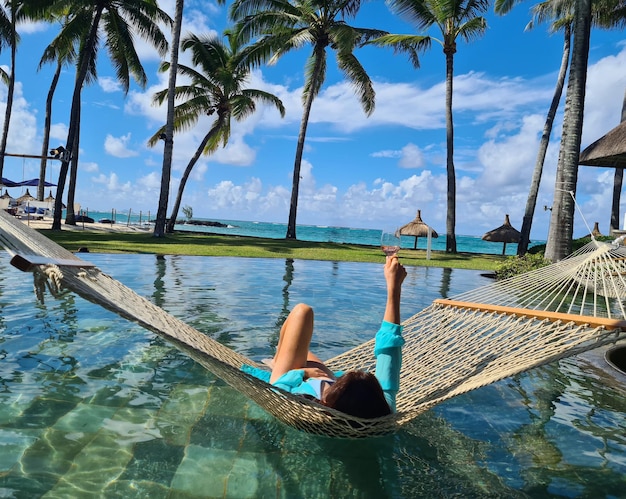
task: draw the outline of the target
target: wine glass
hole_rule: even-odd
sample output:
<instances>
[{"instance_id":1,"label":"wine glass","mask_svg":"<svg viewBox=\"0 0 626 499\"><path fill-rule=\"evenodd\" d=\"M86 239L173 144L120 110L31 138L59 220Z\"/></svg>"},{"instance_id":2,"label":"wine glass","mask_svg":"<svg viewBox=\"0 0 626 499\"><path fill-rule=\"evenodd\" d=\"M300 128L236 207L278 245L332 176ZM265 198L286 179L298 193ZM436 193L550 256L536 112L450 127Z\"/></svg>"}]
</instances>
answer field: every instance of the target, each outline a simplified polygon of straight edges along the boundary
<instances>
[{"instance_id":1,"label":"wine glass","mask_svg":"<svg viewBox=\"0 0 626 499\"><path fill-rule=\"evenodd\" d=\"M401 240L400 236L399 229L391 229L389 230L383 230L381 237L381 249L388 257L396 255L400 249L401 244Z\"/></svg>"}]
</instances>

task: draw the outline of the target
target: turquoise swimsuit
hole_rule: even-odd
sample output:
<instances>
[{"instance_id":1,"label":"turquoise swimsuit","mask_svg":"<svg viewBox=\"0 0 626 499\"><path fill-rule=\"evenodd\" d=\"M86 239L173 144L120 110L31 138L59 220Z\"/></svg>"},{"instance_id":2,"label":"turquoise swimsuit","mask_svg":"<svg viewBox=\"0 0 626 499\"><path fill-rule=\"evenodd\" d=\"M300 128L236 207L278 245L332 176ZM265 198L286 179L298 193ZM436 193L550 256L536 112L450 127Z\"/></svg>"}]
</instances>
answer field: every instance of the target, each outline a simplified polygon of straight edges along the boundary
<instances>
[{"instance_id":1,"label":"turquoise swimsuit","mask_svg":"<svg viewBox=\"0 0 626 499\"><path fill-rule=\"evenodd\" d=\"M384 321L375 337L374 355L376 356L376 366L375 375L381 385L387 402L394 413L396 405L395 401L399 386L399 380L402 358L401 349L404 344L404 340L402 336L402 326ZM319 400L319 380L315 378L304 380L304 369L295 369L285 373L271 385L273 385L290 393L311 396ZM269 383L271 372L247 365L243 365L241 370ZM343 373L337 372L334 376L339 377Z\"/></svg>"}]
</instances>

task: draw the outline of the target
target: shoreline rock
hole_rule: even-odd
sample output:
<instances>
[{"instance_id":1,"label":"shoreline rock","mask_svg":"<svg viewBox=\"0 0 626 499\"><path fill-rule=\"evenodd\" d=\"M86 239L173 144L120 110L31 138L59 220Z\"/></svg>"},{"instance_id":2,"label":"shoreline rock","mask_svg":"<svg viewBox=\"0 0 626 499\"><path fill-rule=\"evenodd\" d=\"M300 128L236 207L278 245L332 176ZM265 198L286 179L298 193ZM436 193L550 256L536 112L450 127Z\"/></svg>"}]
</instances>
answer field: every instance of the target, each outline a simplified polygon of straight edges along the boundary
<instances>
[{"instance_id":1,"label":"shoreline rock","mask_svg":"<svg viewBox=\"0 0 626 499\"><path fill-rule=\"evenodd\" d=\"M214 221L194 220L184 220L178 219L180 220L176 220L176 224L183 225L191 225L204 226L215 227L226 228L229 226L223 223Z\"/></svg>"}]
</instances>

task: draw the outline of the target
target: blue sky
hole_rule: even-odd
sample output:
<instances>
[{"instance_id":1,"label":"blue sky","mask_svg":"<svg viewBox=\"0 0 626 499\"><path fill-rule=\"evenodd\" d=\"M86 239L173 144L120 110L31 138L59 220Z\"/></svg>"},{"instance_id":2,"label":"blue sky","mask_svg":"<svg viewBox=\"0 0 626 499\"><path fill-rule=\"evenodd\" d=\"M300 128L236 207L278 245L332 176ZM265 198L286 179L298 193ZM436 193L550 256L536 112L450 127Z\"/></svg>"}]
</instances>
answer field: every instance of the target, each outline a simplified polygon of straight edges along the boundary
<instances>
[{"instance_id":1,"label":"blue sky","mask_svg":"<svg viewBox=\"0 0 626 499\"><path fill-rule=\"evenodd\" d=\"M356 53L375 84L377 109L367 118L330 54L326 84L313 105L302 167L298 223L366 228L395 227L411 221L419 208L424 220L444 235L446 212L445 125L445 59L439 44L433 44L431 50L421 56L421 69L414 69L405 57L373 46ZM506 213L514 226L520 229L541 132L554 89L563 46L562 34L549 34L545 25L524 32L532 3L522 4L505 17L487 14L489 28L485 36L468 45L460 41L455 59L455 163L457 175L457 234L480 235L502 224ZM305 49L287 55L272 67L264 67L252 74L249 87L267 89L282 99L287 111L283 120L275 109L261 108L245 122L234 122L229 146L199 161L185 190L183 205L191 206L197 218L287 222L294 157L300 119L304 63L309 52ZM156 213L162 165L162 145L149 149L146 141L165 120L165 108L152 106L152 95L167 86L167 75L157 73L159 55L138 41L149 82L144 90L134 84L126 96L117 85L103 49L100 53L97 84L84 88L80 165L76 200L88 211L129 210ZM20 28L22 40L18 51L17 84L7 153L38 154L41 148L45 103L53 67L37 68L42 51L55 34L53 25L25 25ZM582 147L618 125L626 86L626 44L622 32L592 31ZM613 170L580 166L577 200L585 217L576 216L574 236L583 236L597 220L603 233L608 231L612 192ZM562 120L563 98L548 151L531 239L546 239L550 216L542 207L551 205ZM227 25L226 6L187 0L183 33L221 33ZM383 1L366 2L352 25L402 33L416 33L410 26L389 12ZM54 105L51 146L65 145L74 71L68 68L62 75ZM209 125L208 117L192 130L175 137L171 205L183 170ZM39 161L6 157L3 176L15 180L38 177ZM47 179L57 183L59 163L50 161ZM0 120L4 117L7 90L0 86ZM174 0L160 2L163 9L173 15ZM0 65L8 65L9 52L0 53ZM181 52L181 62L188 62L187 54ZM19 188L9 192L19 196Z\"/></svg>"}]
</instances>

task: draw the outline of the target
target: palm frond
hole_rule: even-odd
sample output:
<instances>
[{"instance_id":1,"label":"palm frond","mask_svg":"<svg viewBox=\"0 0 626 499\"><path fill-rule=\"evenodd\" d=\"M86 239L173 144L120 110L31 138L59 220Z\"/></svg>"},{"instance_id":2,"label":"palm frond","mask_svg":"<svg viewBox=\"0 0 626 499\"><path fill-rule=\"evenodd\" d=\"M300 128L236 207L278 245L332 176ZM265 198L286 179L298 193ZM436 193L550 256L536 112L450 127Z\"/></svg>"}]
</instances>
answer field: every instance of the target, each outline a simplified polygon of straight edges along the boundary
<instances>
[{"instance_id":1,"label":"palm frond","mask_svg":"<svg viewBox=\"0 0 626 499\"><path fill-rule=\"evenodd\" d=\"M487 23L485 18L481 17L474 17L459 25L457 29L457 35L467 42L480 38L485 32L487 28Z\"/></svg>"},{"instance_id":2,"label":"palm frond","mask_svg":"<svg viewBox=\"0 0 626 499\"><path fill-rule=\"evenodd\" d=\"M317 97L322 86L325 80L326 72L327 56L325 50L315 50L307 60L305 67L305 81L302 98L304 103L307 99L308 95L312 94L313 98Z\"/></svg>"},{"instance_id":3,"label":"palm frond","mask_svg":"<svg viewBox=\"0 0 626 499\"><path fill-rule=\"evenodd\" d=\"M274 106L279 112L282 118L284 117L286 111L284 106L282 100L273 94L262 90L254 89L243 89L242 94L253 101L258 101L264 104Z\"/></svg>"},{"instance_id":4,"label":"palm frond","mask_svg":"<svg viewBox=\"0 0 626 499\"><path fill-rule=\"evenodd\" d=\"M375 105L375 92L371 81L365 70L351 51L346 53L339 53L337 56L339 66L354 89L360 100L362 106L365 112L368 117L374 111Z\"/></svg>"},{"instance_id":5,"label":"palm frond","mask_svg":"<svg viewBox=\"0 0 626 499\"><path fill-rule=\"evenodd\" d=\"M134 47L133 38L130 27L127 21L119 15L119 12L111 9L104 13L103 18L103 29L106 35L105 40L105 44L108 50L110 60L115 70L117 81L120 82L125 93L129 91L131 74L137 83L144 88L147 83L147 77L140 60Z\"/></svg>"},{"instance_id":6,"label":"palm frond","mask_svg":"<svg viewBox=\"0 0 626 499\"><path fill-rule=\"evenodd\" d=\"M6 85L9 85L10 81L10 79L9 75L4 68L0 67L0 81Z\"/></svg>"},{"instance_id":7,"label":"palm frond","mask_svg":"<svg viewBox=\"0 0 626 499\"><path fill-rule=\"evenodd\" d=\"M427 31L431 26L436 25L439 19L437 15L437 10L430 10L431 2L424 2L420 0L387 0L387 4L391 11L395 13L415 26L418 31ZM436 8L437 2L433 2Z\"/></svg>"},{"instance_id":8,"label":"palm frond","mask_svg":"<svg viewBox=\"0 0 626 499\"><path fill-rule=\"evenodd\" d=\"M381 47L388 47L393 49L395 54L403 53L407 54L412 65L416 68L420 67L419 57L418 54L427 50L431 47L432 38L427 36L393 34L389 34L369 41L367 44L375 45Z\"/></svg>"}]
</instances>

